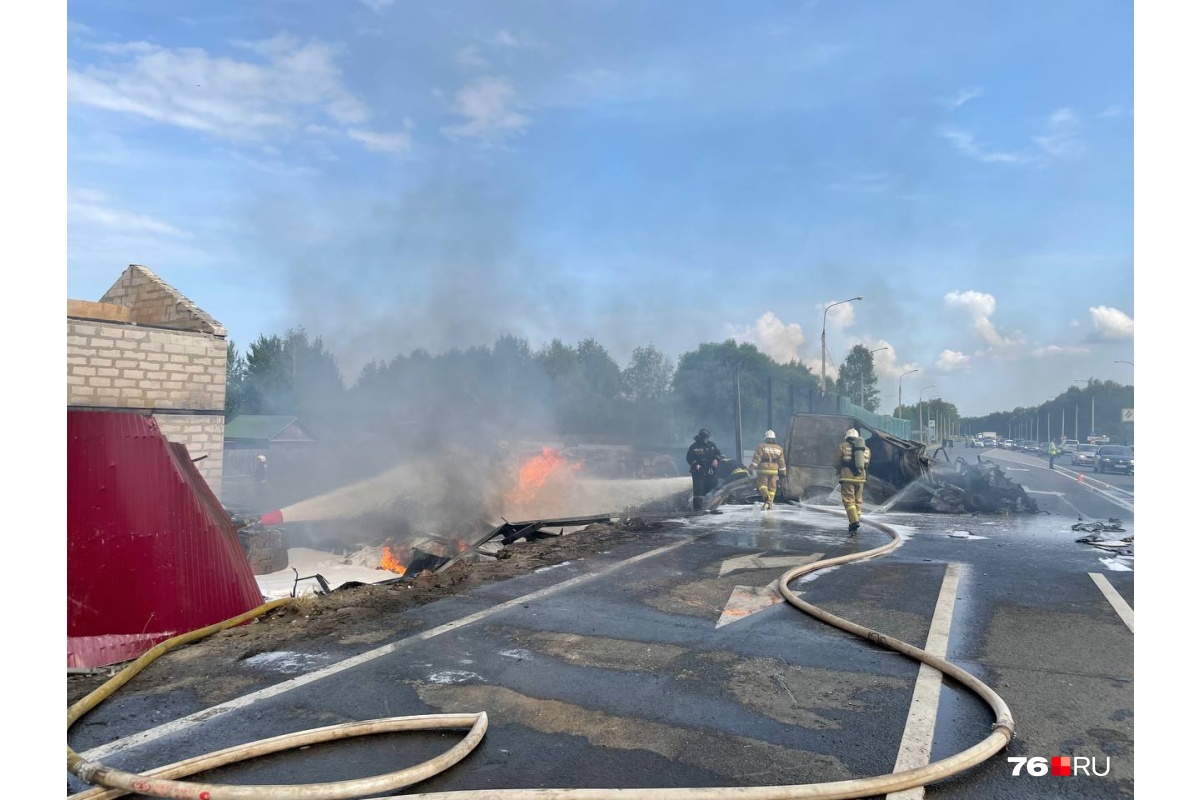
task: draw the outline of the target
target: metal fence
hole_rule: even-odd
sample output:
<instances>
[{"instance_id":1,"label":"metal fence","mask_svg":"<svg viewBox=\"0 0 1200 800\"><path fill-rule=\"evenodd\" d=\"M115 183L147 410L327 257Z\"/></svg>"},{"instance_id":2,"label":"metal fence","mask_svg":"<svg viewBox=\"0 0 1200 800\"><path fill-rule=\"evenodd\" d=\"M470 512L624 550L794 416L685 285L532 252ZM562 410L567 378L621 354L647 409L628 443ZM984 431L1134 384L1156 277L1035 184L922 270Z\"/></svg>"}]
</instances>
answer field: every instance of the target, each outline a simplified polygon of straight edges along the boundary
<instances>
[{"instance_id":1,"label":"metal fence","mask_svg":"<svg viewBox=\"0 0 1200 800\"><path fill-rule=\"evenodd\" d=\"M903 439L912 440L912 421L883 415L868 410L850 401L848 397L829 392L823 395L815 389L807 393L806 402L807 408L799 409L808 413L850 416L870 425L876 429Z\"/></svg>"}]
</instances>

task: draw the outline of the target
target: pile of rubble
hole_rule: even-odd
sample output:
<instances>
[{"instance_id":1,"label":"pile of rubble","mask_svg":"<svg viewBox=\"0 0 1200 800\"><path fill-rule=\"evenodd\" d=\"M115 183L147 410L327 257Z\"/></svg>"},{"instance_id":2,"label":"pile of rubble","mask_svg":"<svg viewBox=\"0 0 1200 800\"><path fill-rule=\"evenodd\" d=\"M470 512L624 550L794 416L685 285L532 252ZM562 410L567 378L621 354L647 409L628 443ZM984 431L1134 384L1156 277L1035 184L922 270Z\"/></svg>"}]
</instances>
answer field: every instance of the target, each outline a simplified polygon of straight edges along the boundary
<instances>
[{"instance_id":1,"label":"pile of rubble","mask_svg":"<svg viewBox=\"0 0 1200 800\"><path fill-rule=\"evenodd\" d=\"M1076 542L1090 545L1118 555L1132 556L1134 539L1132 535L1116 539L1106 534L1127 532L1119 518L1108 518L1107 522L1084 522L1081 517L1078 522L1072 525L1072 531L1083 532L1089 534L1075 540Z\"/></svg>"},{"instance_id":2,"label":"pile of rubble","mask_svg":"<svg viewBox=\"0 0 1200 800\"><path fill-rule=\"evenodd\" d=\"M890 507L897 510L917 512L994 514L999 513L1039 513L1037 505L1020 484L1011 481L1003 469L995 463L978 458L973 466L960 457L952 465L935 463L929 474L911 483L891 501Z\"/></svg>"}]
</instances>

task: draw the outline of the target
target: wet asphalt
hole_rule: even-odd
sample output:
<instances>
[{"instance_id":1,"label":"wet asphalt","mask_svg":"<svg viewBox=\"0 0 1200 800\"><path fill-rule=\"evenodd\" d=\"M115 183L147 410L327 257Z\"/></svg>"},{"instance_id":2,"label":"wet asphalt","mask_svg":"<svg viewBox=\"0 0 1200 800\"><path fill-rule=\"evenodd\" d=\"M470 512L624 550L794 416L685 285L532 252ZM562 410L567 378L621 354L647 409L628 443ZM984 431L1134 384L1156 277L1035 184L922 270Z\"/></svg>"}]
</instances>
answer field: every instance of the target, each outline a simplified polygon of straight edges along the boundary
<instances>
[{"instance_id":1,"label":"wet asphalt","mask_svg":"<svg viewBox=\"0 0 1200 800\"><path fill-rule=\"evenodd\" d=\"M123 698L119 693L75 726L70 745L113 766L138 771L243 742L318 726L391 715L487 710L491 723L483 743L464 762L408 793L490 788L759 786L840 780L892 772L904 735L918 673L917 663L820 622L781 602L718 627L717 623L734 591L770 596L768 588L792 558L830 557L882 545L889 537L868 525L849 538L841 508L727 506L678 530L654 533L595 557L554 567L413 610L418 625L346 670L322 652L267 655L244 669L283 671L298 679L321 668L325 676L286 691L248 697L240 708L200 713L190 697ZM810 604L895 637L924 647L948 565L959 573L946 657L994 687L1013 711L1017 736L1007 749L974 769L926 787L926 796L952 798L1116 798L1133 793L1133 635L1091 575L1097 574L1133 607L1133 561L1078 542L1071 523L1118 518L1133 536L1132 476L1079 476L1066 464L1053 473L1034 455L985 452L1034 497L1043 513L1000 516L868 513L865 519L890 525L903 538L899 548L877 559L829 568L792 584ZM456 732L375 737L306 749L208 773L205 780L243 784L324 782L376 774L429 758L453 744ZM941 687L931 759L945 758L987 737L993 719L988 706L953 682ZM1008 757L1095 756L1106 777L1013 775ZM482 618L439 632L473 613ZM68 794L85 787L69 777ZM146 731L144 742L122 738ZM757 554L759 561L728 562Z\"/></svg>"}]
</instances>

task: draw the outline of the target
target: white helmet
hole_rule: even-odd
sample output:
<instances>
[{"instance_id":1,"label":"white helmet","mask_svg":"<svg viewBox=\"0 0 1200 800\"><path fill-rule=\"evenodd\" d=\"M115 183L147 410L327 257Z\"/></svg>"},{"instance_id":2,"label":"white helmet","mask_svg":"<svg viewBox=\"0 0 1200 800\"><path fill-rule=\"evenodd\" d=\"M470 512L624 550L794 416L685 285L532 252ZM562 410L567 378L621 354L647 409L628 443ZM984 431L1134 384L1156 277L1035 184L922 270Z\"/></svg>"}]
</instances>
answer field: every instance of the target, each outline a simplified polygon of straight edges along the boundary
<instances>
[{"instance_id":1,"label":"white helmet","mask_svg":"<svg viewBox=\"0 0 1200 800\"><path fill-rule=\"evenodd\" d=\"M765 438L769 439L773 439L777 436L773 430L767 430L765 434Z\"/></svg>"},{"instance_id":2,"label":"white helmet","mask_svg":"<svg viewBox=\"0 0 1200 800\"><path fill-rule=\"evenodd\" d=\"M856 429L850 428L852 429L847 430L845 434L846 438L859 438L859 433Z\"/></svg>"},{"instance_id":3,"label":"white helmet","mask_svg":"<svg viewBox=\"0 0 1200 800\"><path fill-rule=\"evenodd\" d=\"M263 454L259 454L256 459L261 462L265 462L267 457Z\"/></svg>"}]
</instances>

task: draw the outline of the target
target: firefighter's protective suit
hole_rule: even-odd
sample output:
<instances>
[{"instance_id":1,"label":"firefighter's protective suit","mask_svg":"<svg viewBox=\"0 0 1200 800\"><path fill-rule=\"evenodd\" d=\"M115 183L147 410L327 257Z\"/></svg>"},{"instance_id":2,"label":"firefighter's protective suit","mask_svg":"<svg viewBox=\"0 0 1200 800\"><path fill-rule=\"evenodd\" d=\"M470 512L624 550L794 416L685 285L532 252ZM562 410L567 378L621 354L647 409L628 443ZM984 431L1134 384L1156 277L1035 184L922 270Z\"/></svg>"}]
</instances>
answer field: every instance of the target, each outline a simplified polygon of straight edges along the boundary
<instances>
[{"instance_id":1,"label":"firefighter's protective suit","mask_svg":"<svg viewBox=\"0 0 1200 800\"><path fill-rule=\"evenodd\" d=\"M754 471L759 492L764 502L764 509L772 509L778 485L779 475L786 475L786 461L783 448L777 443L774 431L767 430L764 441L757 446L748 469Z\"/></svg>"},{"instance_id":2,"label":"firefighter's protective suit","mask_svg":"<svg viewBox=\"0 0 1200 800\"><path fill-rule=\"evenodd\" d=\"M871 454L864 440L854 428L846 431L846 438L838 447L835 463L838 473L841 498L847 514L850 533L855 533L859 529L863 502L863 496Z\"/></svg>"},{"instance_id":3,"label":"firefighter's protective suit","mask_svg":"<svg viewBox=\"0 0 1200 800\"><path fill-rule=\"evenodd\" d=\"M702 497L717 488L718 480L716 474L716 468L721 457L720 451L711 440L709 431L702 429L694 438L694 442L688 449L686 457L693 483L693 510L702 510Z\"/></svg>"}]
</instances>

